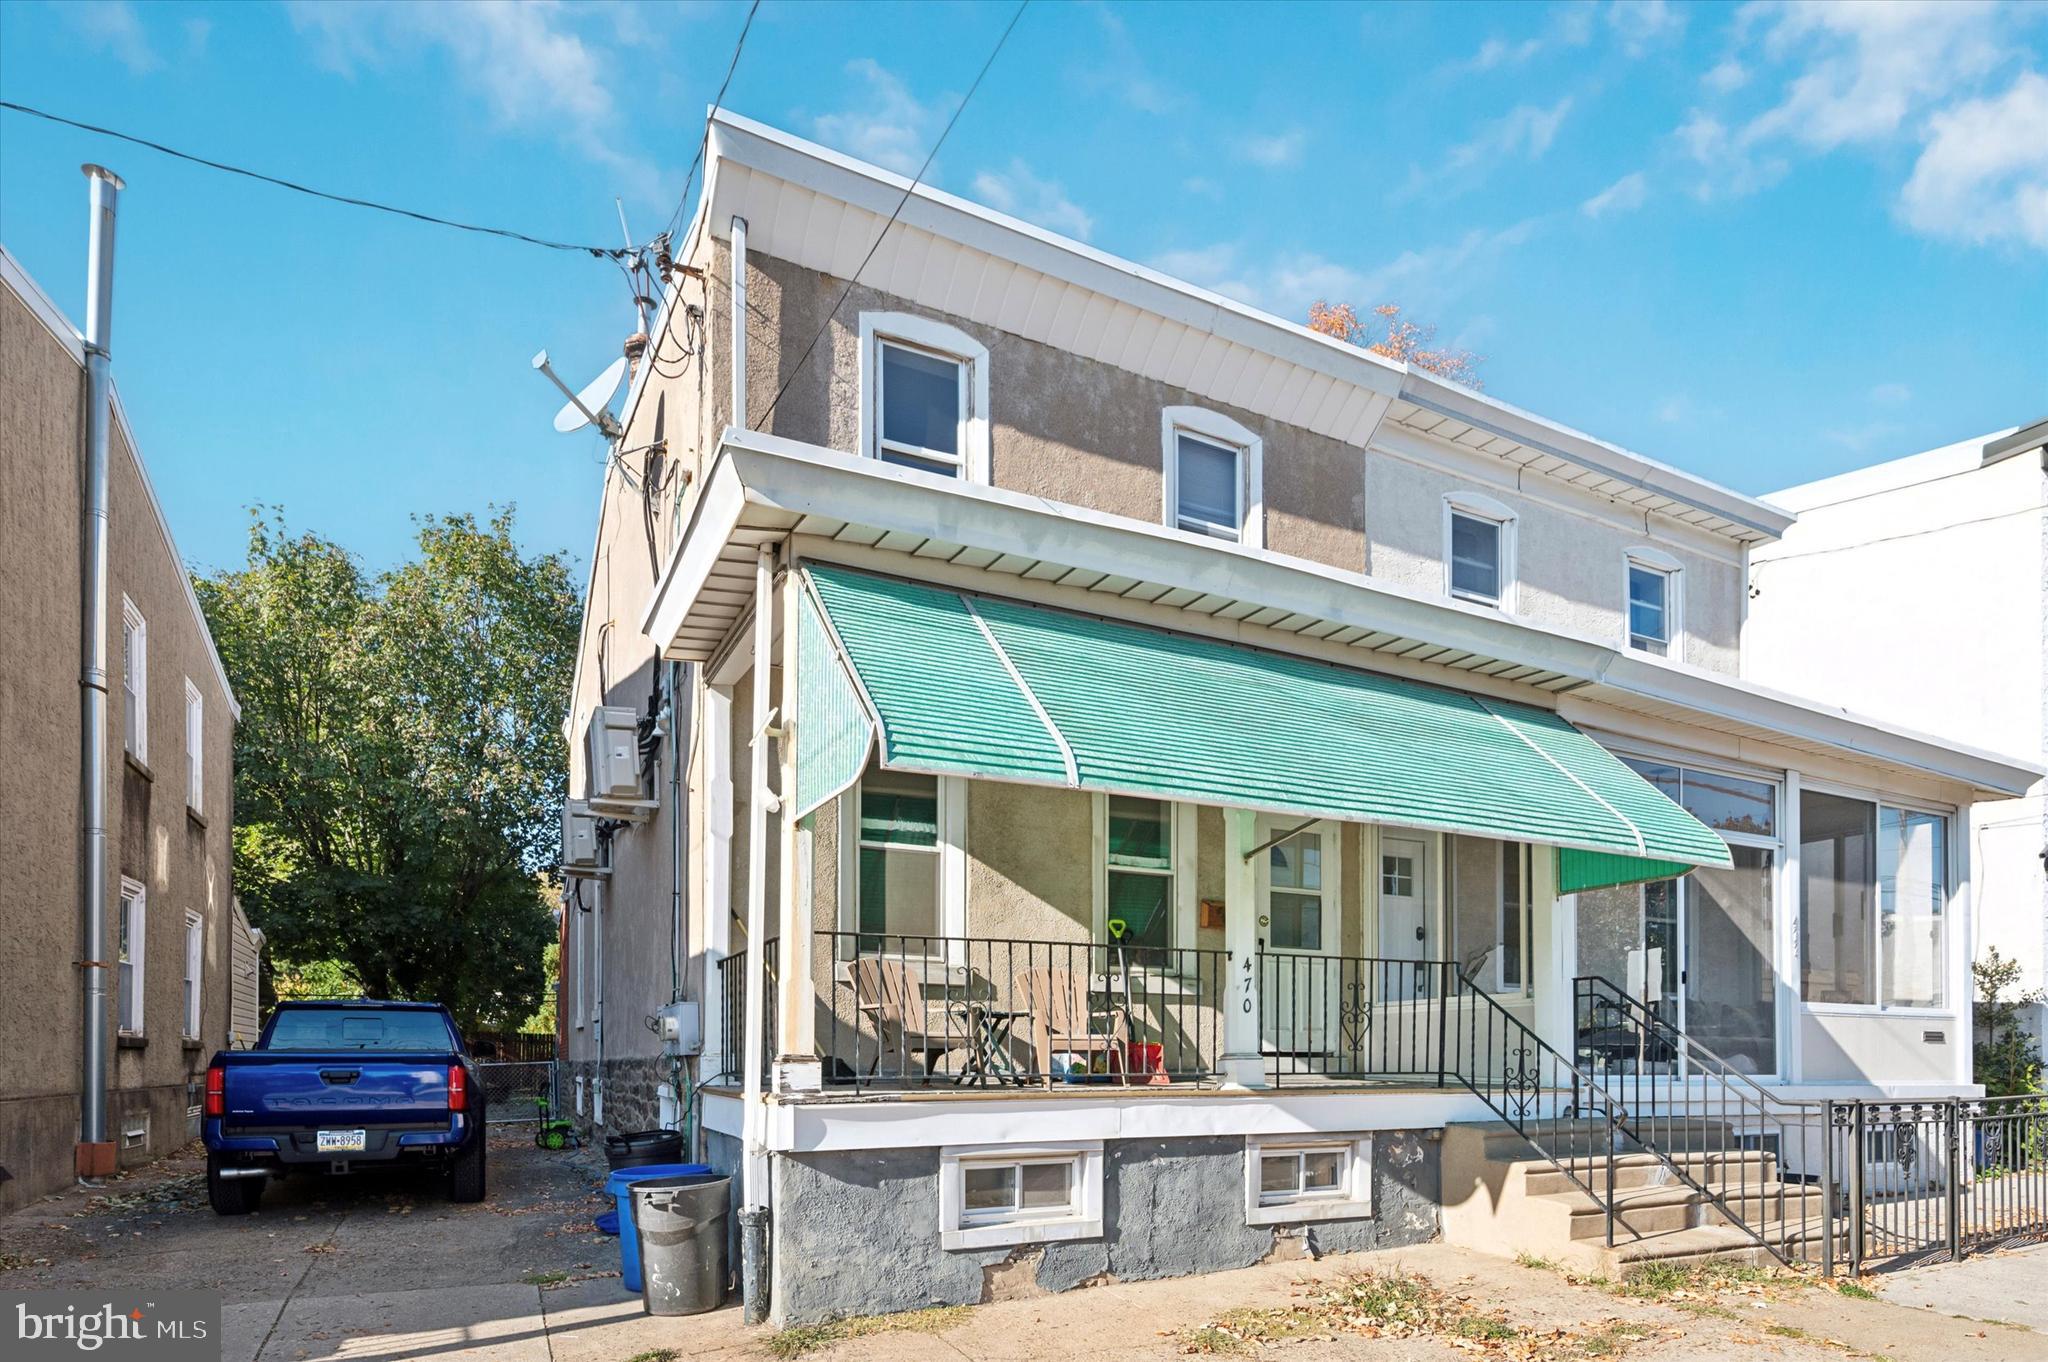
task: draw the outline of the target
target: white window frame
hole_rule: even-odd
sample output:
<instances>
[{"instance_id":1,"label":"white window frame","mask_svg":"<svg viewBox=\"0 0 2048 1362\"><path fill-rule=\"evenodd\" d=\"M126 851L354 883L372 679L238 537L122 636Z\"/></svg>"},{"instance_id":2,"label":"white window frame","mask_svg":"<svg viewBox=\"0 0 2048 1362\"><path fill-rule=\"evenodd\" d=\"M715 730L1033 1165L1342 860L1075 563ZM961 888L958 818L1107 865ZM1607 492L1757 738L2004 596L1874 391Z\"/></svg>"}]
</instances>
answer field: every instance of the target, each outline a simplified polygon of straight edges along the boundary
<instances>
[{"instance_id":1,"label":"white window frame","mask_svg":"<svg viewBox=\"0 0 2048 1362\"><path fill-rule=\"evenodd\" d=\"M967 868L966 846L968 779L936 774L938 813L937 846L939 885L939 935L956 941L952 954L959 954L958 938L966 936ZM841 959L853 959L860 928L858 903L860 832L859 805L860 782L856 782L839 796L838 916Z\"/></svg>"},{"instance_id":2,"label":"white window frame","mask_svg":"<svg viewBox=\"0 0 2048 1362\"><path fill-rule=\"evenodd\" d=\"M591 969L591 988L587 1014L589 1022L594 1026L600 1024L604 989L602 924L605 903L601 881L585 881L591 886L592 900L588 914Z\"/></svg>"},{"instance_id":3,"label":"white window frame","mask_svg":"<svg viewBox=\"0 0 2048 1362\"><path fill-rule=\"evenodd\" d=\"M188 991L182 1000L184 1010L182 1034L185 1039L196 1040L201 1036L203 1021L204 919L197 911L187 910L185 914L185 931L184 970Z\"/></svg>"},{"instance_id":4,"label":"white window frame","mask_svg":"<svg viewBox=\"0 0 2048 1362\"><path fill-rule=\"evenodd\" d=\"M148 760L148 629L146 618L125 594L122 599L122 683L124 702L124 749L138 761L146 764Z\"/></svg>"},{"instance_id":5,"label":"white window frame","mask_svg":"<svg viewBox=\"0 0 2048 1362\"><path fill-rule=\"evenodd\" d=\"M1495 903L1496 907L1496 933L1495 972L1497 993L1533 997L1533 935L1535 927L1535 900L1532 883L1535 859L1531 843L1502 840L1497 842ZM1520 938L1514 960L1522 979L1512 984L1507 977L1508 956L1506 927L1510 918L1505 889L1505 867L1510 856L1517 857L1521 902L1525 913L1518 925Z\"/></svg>"},{"instance_id":6,"label":"white window frame","mask_svg":"<svg viewBox=\"0 0 2048 1362\"><path fill-rule=\"evenodd\" d=\"M1373 1217L1372 1135L1300 1135L1246 1137L1244 1168L1246 1225L1253 1226L1278 1225L1330 1220L1364 1219ZM1307 1194L1280 1201L1267 1201L1261 1190L1261 1161L1268 1154L1343 1151L1348 1158L1345 1183L1336 1194Z\"/></svg>"},{"instance_id":7,"label":"white window frame","mask_svg":"<svg viewBox=\"0 0 2048 1362\"><path fill-rule=\"evenodd\" d=\"M1450 598L1511 613L1516 609L1517 588L1516 551L1517 514L1504 503L1482 494L1465 491L1454 491L1442 497L1441 532L1444 592ZM1499 595L1492 598L1454 588L1453 535L1454 518L1459 516L1492 523L1499 529Z\"/></svg>"},{"instance_id":8,"label":"white window frame","mask_svg":"<svg viewBox=\"0 0 2048 1362\"><path fill-rule=\"evenodd\" d=\"M939 1175L939 1211L942 1249L950 1251L1099 1238L1103 1235L1103 1204L1104 1158L1100 1139L1052 1144L985 1144L942 1147ZM1065 1213L1054 1215L1021 1215L1013 1219L969 1222L964 1209L964 1174L966 1167L1052 1161L1071 1162L1072 1201Z\"/></svg>"},{"instance_id":9,"label":"white window frame","mask_svg":"<svg viewBox=\"0 0 2048 1362\"><path fill-rule=\"evenodd\" d=\"M956 361L968 370L961 388L964 396L958 459L935 451L903 450L907 455L935 463L954 463L962 480L987 486L991 479L991 428L989 416L989 353L986 347L959 328L914 314L887 312L863 312L860 316L860 416L859 455L879 459L883 452L881 433L882 344L891 343ZM919 470L890 465L910 474Z\"/></svg>"},{"instance_id":10,"label":"white window frame","mask_svg":"<svg viewBox=\"0 0 2048 1362\"><path fill-rule=\"evenodd\" d=\"M1168 406L1161 410L1162 461L1162 523L1174 530L1206 539L1234 542L1253 548L1263 548L1263 440L1258 434L1224 414L1191 406ZM1180 523L1178 500L1179 480L1178 437L1182 434L1239 451L1240 461L1238 475L1238 524L1234 536L1200 528L1187 528Z\"/></svg>"},{"instance_id":11,"label":"white window frame","mask_svg":"<svg viewBox=\"0 0 2048 1362\"><path fill-rule=\"evenodd\" d=\"M185 680L185 737L188 759L187 803L190 810L195 813L204 814L204 773L203 750L205 725L203 696L196 684L188 676Z\"/></svg>"},{"instance_id":12,"label":"white window frame","mask_svg":"<svg viewBox=\"0 0 2048 1362\"><path fill-rule=\"evenodd\" d=\"M147 888L143 883L125 877L121 878L118 905L121 918L117 924L115 941L116 1017L119 1034L138 1036L146 1034L145 1004L146 997L145 974L147 958ZM120 979L119 962L122 936L125 931L128 944L130 971L124 986ZM132 1001L132 1024L120 1025L123 1004ZM125 992L133 998L121 996Z\"/></svg>"},{"instance_id":13,"label":"white window frame","mask_svg":"<svg viewBox=\"0 0 2048 1362\"><path fill-rule=\"evenodd\" d=\"M1169 819L1173 917L1169 950L1193 949L1197 938L1197 806L1161 798ZM1108 926L1108 793L1096 792L1092 795L1093 943L1109 945ZM1150 873L1118 866L1119 872Z\"/></svg>"},{"instance_id":14,"label":"white window frame","mask_svg":"<svg viewBox=\"0 0 2048 1362\"><path fill-rule=\"evenodd\" d=\"M1621 603L1620 637L1623 650L1683 662L1685 645L1684 624L1684 565L1675 556L1650 546L1638 545L1623 550L1621 573ZM1666 636L1662 653L1640 647L1635 643L1631 624L1631 602L1630 575L1635 568L1664 576L1666 590L1665 613Z\"/></svg>"},{"instance_id":15,"label":"white window frame","mask_svg":"<svg viewBox=\"0 0 2048 1362\"><path fill-rule=\"evenodd\" d=\"M1948 1019L1968 1016L1968 1004L1962 1000L1973 996L1966 983L1959 992L1956 913L1961 896L1958 889L1961 866L1959 858L1967 848L1967 817L1955 806L1897 796L1866 787L1803 778L1796 793L1818 793L1872 804L1874 812L1874 835L1881 835L1883 809L1936 816L1945 819L1943 854L1945 877L1943 955L1936 972L1943 982L1944 1002L1935 1006L1892 1004L1885 999L1882 901L1877 878L1872 883L1872 968L1875 1002L1844 1003L1807 1000L1804 991L1805 904L1799 876L1792 879L1792 992L1804 1014L1815 1016L1891 1016L1907 1018ZM1791 803L1781 794L1780 826L1786 816L1782 805Z\"/></svg>"}]
</instances>

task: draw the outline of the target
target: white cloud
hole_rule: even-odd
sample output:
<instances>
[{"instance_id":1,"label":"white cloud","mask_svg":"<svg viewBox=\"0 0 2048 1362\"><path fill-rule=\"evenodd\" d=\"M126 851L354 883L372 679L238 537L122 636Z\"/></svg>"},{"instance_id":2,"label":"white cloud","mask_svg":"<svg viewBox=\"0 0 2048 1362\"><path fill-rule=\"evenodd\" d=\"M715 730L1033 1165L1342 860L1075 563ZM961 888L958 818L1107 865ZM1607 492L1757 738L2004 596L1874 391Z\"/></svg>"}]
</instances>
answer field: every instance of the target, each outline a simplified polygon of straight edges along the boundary
<instances>
[{"instance_id":1,"label":"white cloud","mask_svg":"<svg viewBox=\"0 0 2048 1362\"><path fill-rule=\"evenodd\" d=\"M1868 400L1875 405L1888 406L1901 406L1911 399L1911 390L1906 384L1890 382L1874 386L1868 393Z\"/></svg>"},{"instance_id":2,"label":"white cloud","mask_svg":"<svg viewBox=\"0 0 2048 1362\"><path fill-rule=\"evenodd\" d=\"M1525 104L1518 106L1505 115L1487 123L1468 141L1454 146L1444 155L1444 167L1451 172L1464 172L1515 156L1538 159L1548 151L1573 105L1573 97L1568 94L1549 107Z\"/></svg>"},{"instance_id":3,"label":"white cloud","mask_svg":"<svg viewBox=\"0 0 2048 1362\"><path fill-rule=\"evenodd\" d=\"M870 58L859 58L848 63L846 69L864 88L856 107L816 117L812 130L821 141L861 158L908 176L916 173L924 162L940 122L936 107L919 102L900 78Z\"/></svg>"},{"instance_id":4,"label":"white cloud","mask_svg":"<svg viewBox=\"0 0 2048 1362\"><path fill-rule=\"evenodd\" d=\"M1581 213L1590 218L1598 218L1613 214L1630 212L1641 207L1647 198L1647 181L1644 172L1638 171L1624 176L1609 187L1585 200L1581 205Z\"/></svg>"},{"instance_id":5,"label":"white cloud","mask_svg":"<svg viewBox=\"0 0 2048 1362\"><path fill-rule=\"evenodd\" d=\"M1013 158L1003 171L980 171L973 180L973 192L983 201L1000 211L1082 240L1088 240L1094 224L1092 216L1070 199L1061 183L1038 178L1021 158Z\"/></svg>"},{"instance_id":6,"label":"white cloud","mask_svg":"<svg viewBox=\"0 0 2048 1362\"><path fill-rule=\"evenodd\" d=\"M1471 56L1440 68L1437 74L1447 76L1485 72L1522 66L1550 50L1583 46L1591 40L1593 15L1590 7L1579 4L1568 4L1554 11L1552 21L1544 32L1513 41L1498 35L1489 36Z\"/></svg>"},{"instance_id":7,"label":"white cloud","mask_svg":"<svg viewBox=\"0 0 2048 1362\"><path fill-rule=\"evenodd\" d=\"M1234 242L1164 252L1150 260L1151 267L1294 321L1305 319L1309 305L1317 300L1349 301L1362 308L1390 301L1425 317L1485 282L1508 255L1525 243L1543 226L1544 218L1528 218L1499 229L1474 229L1455 239L1404 252L1376 266L1363 269L1310 252L1255 253Z\"/></svg>"},{"instance_id":8,"label":"white cloud","mask_svg":"<svg viewBox=\"0 0 2048 1362\"><path fill-rule=\"evenodd\" d=\"M2031 70L2022 72L2003 95L1966 101L1930 117L1928 140L1901 195L1900 214L1909 226L1928 235L1971 243L2017 242L2048 251L2048 78Z\"/></svg>"},{"instance_id":9,"label":"white cloud","mask_svg":"<svg viewBox=\"0 0 2048 1362\"><path fill-rule=\"evenodd\" d=\"M1268 169L1286 168L1299 163L1305 150L1306 134L1303 129L1293 128L1271 134L1248 134L1236 140L1234 150L1240 159Z\"/></svg>"},{"instance_id":10,"label":"white cloud","mask_svg":"<svg viewBox=\"0 0 2048 1362\"><path fill-rule=\"evenodd\" d=\"M1182 183L1183 190L1189 193L1212 198L1221 198L1223 191L1222 187L1216 180L1200 175L1187 177Z\"/></svg>"},{"instance_id":11,"label":"white cloud","mask_svg":"<svg viewBox=\"0 0 2048 1362\"><path fill-rule=\"evenodd\" d=\"M505 0L481 0L467 5L364 3L350 5L295 3L289 8L295 27L313 42L317 61L342 75L351 75L358 66L391 64L432 48L445 52L461 85L482 99L500 126L527 132L546 132L626 178L635 193L655 197L656 173L646 161L619 148L621 121L613 96L615 62L576 31L584 12L547 0L521 4Z\"/></svg>"},{"instance_id":12,"label":"white cloud","mask_svg":"<svg viewBox=\"0 0 2048 1362\"><path fill-rule=\"evenodd\" d=\"M71 23L93 49L107 52L134 74L145 74L163 66L134 7L125 0L96 0L92 3L73 4L64 9Z\"/></svg>"},{"instance_id":13,"label":"white cloud","mask_svg":"<svg viewBox=\"0 0 2048 1362\"><path fill-rule=\"evenodd\" d=\"M1902 426L1888 420L1875 420L1857 426L1828 429L1822 433L1826 439L1858 455L1865 455L1896 439L1902 432Z\"/></svg>"},{"instance_id":14,"label":"white cloud","mask_svg":"<svg viewBox=\"0 0 2048 1362\"><path fill-rule=\"evenodd\" d=\"M1640 56L1654 48L1677 38L1686 25L1686 14L1662 0L1615 0L1606 11L1607 21L1626 53L1631 56Z\"/></svg>"},{"instance_id":15,"label":"white cloud","mask_svg":"<svg viewBox=\"0 0 2048 1362\"><path fill-rule=\"evenodd\" d=\"M1653 410L1654 418L1663 424L1678 425L1717 419L1724 414L1718 406L1702 404L1685 392L1664 397Z\"/></svg>"},{"instance_id":16,"label":"white cloud","mask_svg":"<svg viewBox=\"0 0 2048 1362\"><path fill-rule=\"evenodd\" d=\"M1730 26L1734 47L1701 83L1718 102L1690 111L1674 138L1697 172L1692 192L1703 199L1753 193L1784 178L1798 158L1855 150L1894 164L1912 144L1920 148L1910 179L1902 186L1895 213L1907 228L1933 237L1972 243L2018 243L2048 249L2048 86L2020 28L2038 21L2041 10L1970 0L1894 0L1890 3L1818 3L1814 0L1751 0ZM1754 90L1746 111L1729 106L1737 90Z\"/></svg>"},{"instance_id":17,"label":"white cloud","mask_svg":"<svg viewBox=\"0 0 2048 1362\"><path fill-rule=\"evenodd\" d=\"M1102 35L1100 43L1091 46L1090 56L1099 59L1073 70L1074 79L1087 91L1110 94L1140 112L1160 115L1186 103L1183 93L1153 75L1119 15L1105 4L1091 6Z\"/></svg>"},{"instance_id":18,"label":"white cloud","mask_svg":"<svg viewBox=\"0 0 2048 1362\"><path fill-rule=\"evenodd\" d=\"M1701 76L1701 84L1710 91L1717 94L1727 94L1739 89L1748 82L1751 73L1737 58L1727 56Z\"/></svg>"}]
</instances>

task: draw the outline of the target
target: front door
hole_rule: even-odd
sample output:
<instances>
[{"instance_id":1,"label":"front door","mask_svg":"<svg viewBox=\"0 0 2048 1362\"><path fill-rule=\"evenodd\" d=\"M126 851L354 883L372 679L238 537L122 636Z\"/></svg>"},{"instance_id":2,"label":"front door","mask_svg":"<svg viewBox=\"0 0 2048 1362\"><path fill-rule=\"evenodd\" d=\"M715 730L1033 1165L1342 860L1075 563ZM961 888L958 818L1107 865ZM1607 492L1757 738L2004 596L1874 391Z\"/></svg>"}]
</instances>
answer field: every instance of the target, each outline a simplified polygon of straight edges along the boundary
<instances>
[{"instance_id":1,"label":"front door","mask_svg":"<svg viewBox=\"0 0 2048 1362\"><path fill-rule=\"evenodd\" d=\"M1387 961L1424 961L1431 958L1427 843L1419 838L1381 834L1376 879L1378 914L1378 954ZM1424 997L1430 990L1429 971L1419 965L1415 969L1395 971L1389 983L1395 996Z\"/></svg>"},{"instance_id":2,"label":"front door","mask_svg":"<svg viewBox=\"0 0 2048 1362\"><path fill-rule=\"evenodd\" d=\"M1255 831L1260 843L1270 843L1255 859L1256 884L1260 913L1259 933L1267 966L1262 984L1265 1049L1300 1056L1327 1053L1338 994L1342 928L1338 883L1340 829L1332 822L1309 823L1282 815L1258 818Z\"/></svg>"}]
</instances>

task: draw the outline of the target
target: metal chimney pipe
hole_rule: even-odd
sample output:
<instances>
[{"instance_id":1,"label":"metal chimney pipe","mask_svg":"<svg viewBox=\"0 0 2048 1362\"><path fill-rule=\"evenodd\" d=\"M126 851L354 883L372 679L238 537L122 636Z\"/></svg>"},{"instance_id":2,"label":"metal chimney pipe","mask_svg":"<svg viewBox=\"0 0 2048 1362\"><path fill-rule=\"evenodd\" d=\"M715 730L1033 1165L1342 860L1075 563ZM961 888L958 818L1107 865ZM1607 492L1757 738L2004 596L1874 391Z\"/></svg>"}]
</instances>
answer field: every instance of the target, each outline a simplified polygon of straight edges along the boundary
<instances>
[{"instance_id":1,"label":"metal chimney pipe","mask_svg":"<svg viewBox=\"0 0 2048 1362\"><path fill-rule=\"evenodd\" d=\"M108 1032L107 971L115 966L108 958L107 906L108 893L107 764L108 659L109 455L111 411L110 346L116 211L122 179L102 166L87 164L82 169L90 184L90 234L86 332L84 342L87 393L81 621L81 868L83 1021L79 1143L75 1168L82 1179L108 1175L115 1167L107 1119L110 1040Z\"/></svg>"}]
</instances>

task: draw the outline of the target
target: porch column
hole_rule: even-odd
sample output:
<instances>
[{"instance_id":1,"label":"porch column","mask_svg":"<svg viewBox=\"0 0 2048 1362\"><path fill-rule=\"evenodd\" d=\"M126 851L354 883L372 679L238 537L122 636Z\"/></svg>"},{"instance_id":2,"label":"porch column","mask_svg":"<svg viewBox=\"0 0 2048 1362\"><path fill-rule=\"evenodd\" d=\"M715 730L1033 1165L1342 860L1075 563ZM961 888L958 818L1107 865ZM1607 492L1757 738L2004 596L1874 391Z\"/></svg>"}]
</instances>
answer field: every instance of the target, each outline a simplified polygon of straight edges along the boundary
<instances>
[{"instance_id":1,"label":"porch column","mask_svg":"<svg viewBox=\"0 0 2048 1362\"><path fill-rule=\"evenodd\" d=\"M781 630L779 695L776 744L778 755L778 892L777 1085L778 1091L815 1090L822 1086L822 1068L816 1041L815 988L812 975L814 927L809 859L799 853L810 841L791 815L797 798L796 771L797 728L802 720L797 708L799 657L799 581L793 560L786 562L776 593Z\"/></svg>"},{"instance_id":2,"label":"porch column","mask_svg":"<svg viewBox=\"0 0 2048 1362\"><path fill-rule=\"evenodd\" d=\"M1557 851L1552 847L1537 845L1530 849L1531 910L1529 975L1533 989L1533 1011L1536 1034L1566 1056L1575 1054L1573 980L1576 973L1575 903L1563 903L1557 895Z\"/></svg>"},{"instance_id":3,"label":"porch column","mask_svg":"<svg viewBox=\"0 0 2048 1362\"><path fill-rule=\"evenodd\" d=\"M768 1002L755 982L764 978L768 912L766 887L769 777L766 731L772 722L769 702L773 652L772 546L764 542L757 550L752 635L752 720L749 725L750 749L747 896L748 969L752 978L744 993L743 1047L740 1068L743 1092L745 1168L742 1217L743 1235L764 1231L769 1200L769 1161L761 1058ZM749 1322L766 1315L747 1302Z\"/></svg>"},{"instance_id":4,"label":"porch column","mask_svg":"<svg viewBox=\"0 0 2048 1362\"><path fill-rule=\"evenodd\" d=\"M1225 996L1224 1049L1220 1064L1222 1080L1229 1086L1266 1087L1266 1067L1260 1051L1260 984L1258 954L1260 935L1254 866L1245 853L1257 844L1255 816L1250 810L1225 810L1224 883L1226 948L1229 953L1230 982Z\"/></svg>"}]
</instances>

